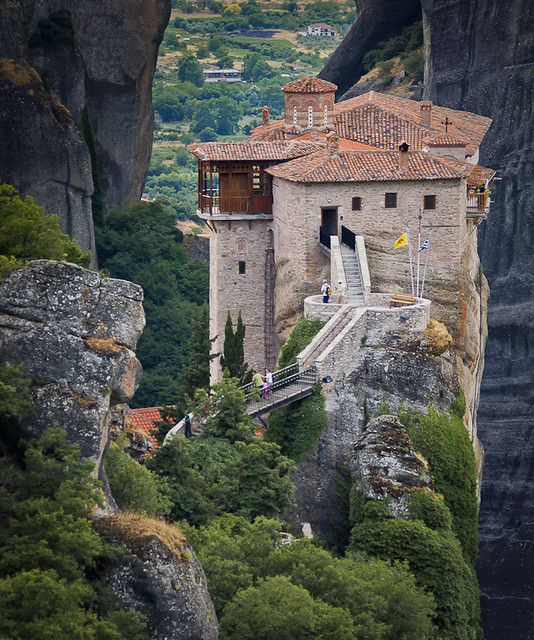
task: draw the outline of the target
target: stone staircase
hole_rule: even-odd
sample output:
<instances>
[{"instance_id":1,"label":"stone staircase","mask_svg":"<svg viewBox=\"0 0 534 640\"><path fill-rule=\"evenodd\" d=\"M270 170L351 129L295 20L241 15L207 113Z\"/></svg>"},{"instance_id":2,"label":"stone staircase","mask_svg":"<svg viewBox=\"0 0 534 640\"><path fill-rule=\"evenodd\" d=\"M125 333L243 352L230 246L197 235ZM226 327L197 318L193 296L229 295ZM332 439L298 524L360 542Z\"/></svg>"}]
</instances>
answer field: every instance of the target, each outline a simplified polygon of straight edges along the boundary
<instances>
[{"instance_id":1,"label":"stone staircase","mask_svg":"<svg viewBox=\"0 0 534 640\"><path fill-rule=\"evenodd\" d=\"M346 303L355 306L364 306L364 294L361 275L355 252L347 246L342 243L341 251L343 266L345 273L347 290L346 293Z\"/></svg>"},{"instance_id":2,"label":"stone staircase","mask_svg":"<svg viewBox=\"0 0 534 640\"><path fill-rule=\"evenodd\" d=\"M299 355L297 359L299 365L299 369L305 369L314 365L317 359L350 322L353 316L353 309L347 306L340 309L322 328L312 341Z\"/></svg>"}]
</instances>

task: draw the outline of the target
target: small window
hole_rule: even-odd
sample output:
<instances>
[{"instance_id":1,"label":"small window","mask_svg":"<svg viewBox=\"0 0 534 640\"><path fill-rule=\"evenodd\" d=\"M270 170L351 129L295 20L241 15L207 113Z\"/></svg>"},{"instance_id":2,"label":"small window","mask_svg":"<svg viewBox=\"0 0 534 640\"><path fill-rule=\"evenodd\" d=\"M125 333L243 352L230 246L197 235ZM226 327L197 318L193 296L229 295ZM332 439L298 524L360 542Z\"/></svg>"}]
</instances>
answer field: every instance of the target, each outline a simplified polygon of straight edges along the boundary
<instances>
[{"instance_id":1,"label":"small window","mask_svg":"<svg viewBox=\"0 0 534 640\"><path fill-rule=\"evenodd\" d=\"M353 197L352 200L352 210L355 211L360 211L361 209L361 197Z\"/></svg>"},{"instance_id":2,"label":"small window","mask_svg":"<svg viewBox=\"0 0 534 640\"><path fill-rule=\"evenodd\" d=\"M297 126L297 107L295 106L293 106L293 125Z\"/></svg>"},{"instance_id":3,"label":"small window","mask_svg":"<svg viewBox=\"0 0 534 640\"><path fill-rule=\"evenodd\" d=\"M385 196L385 208L396 208L397 206L397 193L386 193Z\"/></svg>"},{"instance_id":4,"label":"small window","mask_svg":"<svg viewBox=\"0 0 534 640\"><path fill-rule=\"evenodd\" d=\"M311 127L313 126L313 107L310 105L308 108L308 126Z\"/></svg>"},{"instance_id":5,"label":"small window","mask_svg":"<svg viewBox=\"0 0 534 640\"><path fill-rule=\"evenodd\" d=\"M324 127L326 128L328 124L328 109L327 105L324 105Z\"/></svg>"},{"instance_id":6,"label":"small window","mask_svg":"<svg viewBox=\"0 0 534 640\"><path fill-rule=\"evenodd\" d=\"M425 210L430 209L435 209L436 207L436 196L434 195L425 195L424 198L424 208Z\"/></svg>"},{"instance_id":7,"label":"small window","mask_svg":"<svg viewBox=\"0 0 534 640\"><path fill-rule=\"evenodd\" d=\"M246 272L246 262L244 261L239 261L238 264L238 273L241 274L245 274Z\"/></svg>"}]
</instances>

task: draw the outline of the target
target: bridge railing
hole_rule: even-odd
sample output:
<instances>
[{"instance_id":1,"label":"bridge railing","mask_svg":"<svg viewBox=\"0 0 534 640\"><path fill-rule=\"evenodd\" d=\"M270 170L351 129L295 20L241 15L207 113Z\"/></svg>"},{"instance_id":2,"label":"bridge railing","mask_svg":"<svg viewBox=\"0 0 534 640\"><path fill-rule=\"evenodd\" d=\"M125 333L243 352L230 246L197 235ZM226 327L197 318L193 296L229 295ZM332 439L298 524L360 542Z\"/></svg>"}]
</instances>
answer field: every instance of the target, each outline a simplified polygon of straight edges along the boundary
<instances>
[{"instance_id":1,"label":"bridge railing","mask_svg":"<svg viewBox=\"0 0 534 640\"><path fill-rule=\"evenodd\" d=\"M276 371L272 372L273 378L273 383L286 378L293 375L299 371L297 362L284 368ZM256 388L253 381L247 384L240 387L239 388L245 392L246 395L249 390Z\"/></svg>"},{"instance_id":2,"label":"bridge railing","mask_svg":"<svg viewBox=\"0 0 534 640\"><path fill-rule=\"evenodd\" d=\"M303 372L298 373L298 365L294 364L275 373L286 375L279 376L273 383L266 398L263 397L261 388L256 387L252 384L246 385L240 389L245 390L245 400L248 404L252 402L258 403L262 406L281 401L294 395L300 391L308 388L317 382L317 371L315 366L311 367ZM296 373L289 373L288 370L296 371Z\"/></svg>"}]
</instances>

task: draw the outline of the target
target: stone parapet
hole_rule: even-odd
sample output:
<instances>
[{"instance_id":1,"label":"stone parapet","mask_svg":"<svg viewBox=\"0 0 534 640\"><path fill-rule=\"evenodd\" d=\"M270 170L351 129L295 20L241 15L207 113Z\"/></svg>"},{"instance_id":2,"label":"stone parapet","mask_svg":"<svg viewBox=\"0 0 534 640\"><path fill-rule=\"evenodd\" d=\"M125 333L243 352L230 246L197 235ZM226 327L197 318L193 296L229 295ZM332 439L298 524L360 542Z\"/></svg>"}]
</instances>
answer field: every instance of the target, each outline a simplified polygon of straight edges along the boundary
<instances>
[{"instance_id":1,"label":"stone parapet","mask_svg":"<svg viewBox=\"0 0 534 640\"><path fill-rule=\"evenodd\" d=\"M323 295L316 295L305 298L304 302L304 317L318 317L325 321L326 321L335 315L340 309L347 305L339 303L337 300L335 302L323 303ZM337 296L332 295L330 299L336 299Z\"/></svg>"},{"instance_id":2,"label":"stone parapet","mask_svg":"<svg viewBox=\"0 0 534 640\"><path fill-rule=\"evenodd\" d=\"M368 338L376 340L379 335L394 331L421 332L427 328L430 318L431 300L416 297L415 305L389 308L391 294L385 293L368 294L369 306L363 307L350 307L350 305L328 304L322 303L322 296L311 296L305 300L305 313L307 317L329 318L328 322L309 345L297 358L300 367L305 361L307 367L314 363L321 377L331 376L332 380L329 384L334 384L338 377L352 361L355 353ZM337 320L334 316L343 316L343 308L352 317L349 322L336 324ZM309 361L314 352L318 354L314 362ZM332 328L335 324L339 331Z\"/></svg>"}]
</instances>

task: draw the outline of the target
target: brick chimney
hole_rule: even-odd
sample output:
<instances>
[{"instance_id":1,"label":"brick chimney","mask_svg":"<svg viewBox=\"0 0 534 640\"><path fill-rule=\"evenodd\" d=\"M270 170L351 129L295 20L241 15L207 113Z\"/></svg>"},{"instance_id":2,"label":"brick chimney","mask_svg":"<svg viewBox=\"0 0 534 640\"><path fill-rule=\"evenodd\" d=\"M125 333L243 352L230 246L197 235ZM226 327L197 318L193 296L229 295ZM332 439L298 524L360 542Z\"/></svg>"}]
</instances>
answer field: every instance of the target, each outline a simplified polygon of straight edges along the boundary
<instances>
[{"instance_id":1,"label":"brick chimney","mask_svg":"<svg viewBox=\"0 0 534 640\"><path fill-rule=\"evenodd\" d=\"M423 101L420 103L421 125L431 127L432 121L432 101Z\"/></svg>"},{"instance_id":2,"label":"brick chimney","mask_svg":"<svg viewBox=\"0 0 534 640\"><path fill-rule=\"evenodd\" d=\"M399 147L399 171L407 171L409 166L409 146L404 140Z\"/></svg>"},{"instance_id":3,"label":"brick chimney","mask_svg":"<svg viewBox=\"0 0 534 640\"><path fill-rule=\"evenodd\" d=\"M269 124L269 117L270 107L266 106L265 105L262 109L262 122L263 126L264 126Z\"/></svg>"},{"instance_id":4,"label":"brick chimney","mask_svg":"<svg viewBox=\"0 0 534 640\"><path fill-rule=\"evenodd\" d=\"M335 155L339 153L339 140L338 135L334 132L329 132L326 136L326 149L329 156Z\"/></svg>"}]
</instances>

